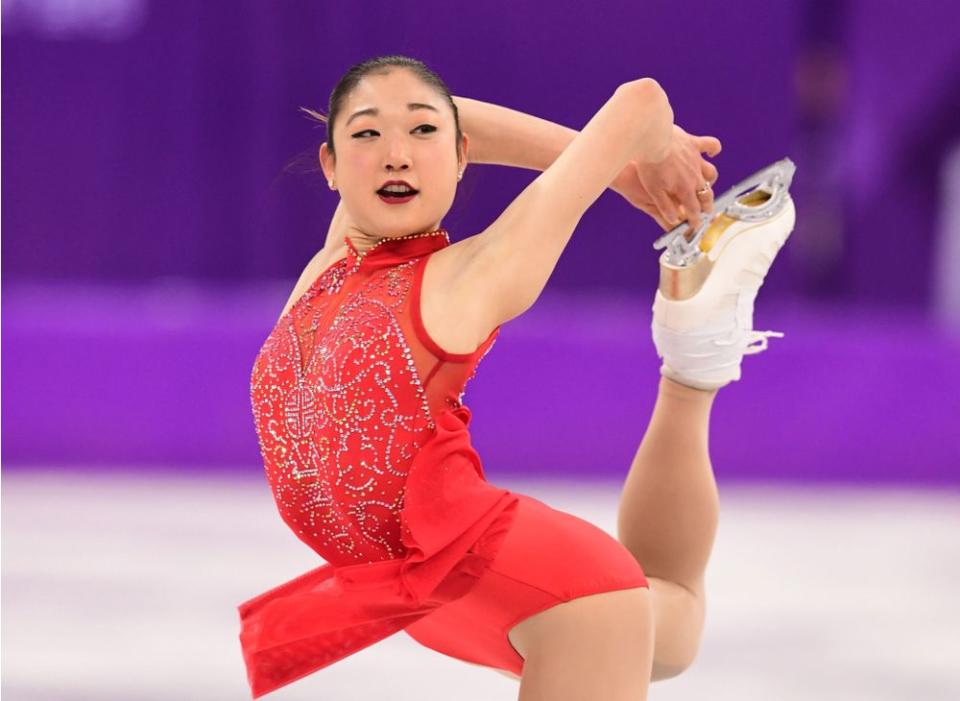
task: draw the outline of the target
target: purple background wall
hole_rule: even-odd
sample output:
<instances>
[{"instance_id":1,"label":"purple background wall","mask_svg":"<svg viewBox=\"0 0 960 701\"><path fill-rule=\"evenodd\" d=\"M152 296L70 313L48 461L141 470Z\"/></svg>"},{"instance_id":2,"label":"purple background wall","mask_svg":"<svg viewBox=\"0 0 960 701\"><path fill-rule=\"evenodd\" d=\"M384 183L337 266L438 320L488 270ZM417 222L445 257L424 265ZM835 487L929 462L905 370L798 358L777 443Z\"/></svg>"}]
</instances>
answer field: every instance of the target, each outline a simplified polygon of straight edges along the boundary
<instances>
[{"instance_id":1,"label":"purple background wall","mask_svg":"<svg viewBox=\"0 0 960 701\"><path fill-rule=\"evenodd\" d=\"M756 328L785 331L766 353L744 360L744 379L722 392L715 408L711 449L719 478L960 482L960 332L939 316L931 274L944 201L940 180L945 154L960 141L960 51L952 31L960 12L950 1L924 3L923 13L895 2L657 2L609 4L470 3L128 2L4 3L2 50L3 467L225 469L254 474L260 469L247 392L251 363L308 258L320 247L337 198L307 165L325 135L298 113L300 104L322 109L337 79L353 62L397 52L421 58L442 75L454 94L505 104L579 129L621 82L649 74L666 88L682 127L722 138L719 190L785 154L797 161L798 228L774 267L757 301ZM475 438L491 477L510 472L623 476L654 404L657 361L649 335L650 307L657 277L654 224L610 191L584 216L541 301L526 315L510 323L467 391ZM480 165L469 169L445 225L457 240L492 221L535 175L532 171Z\"/></svg>"}]
</instances>

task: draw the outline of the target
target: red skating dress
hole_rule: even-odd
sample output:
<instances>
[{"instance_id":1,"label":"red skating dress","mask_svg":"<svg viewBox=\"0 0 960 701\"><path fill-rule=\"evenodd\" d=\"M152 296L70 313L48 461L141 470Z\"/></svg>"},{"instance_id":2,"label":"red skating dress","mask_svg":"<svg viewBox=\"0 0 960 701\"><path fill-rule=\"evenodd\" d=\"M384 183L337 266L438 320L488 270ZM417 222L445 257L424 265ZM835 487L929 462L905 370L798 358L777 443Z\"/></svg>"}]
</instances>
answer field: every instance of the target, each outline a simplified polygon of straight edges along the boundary
<instances>
[{"instance_id":1,"label":"red skating dress","mask_svg":"<svg viewBox=\"0 0 960 701\"><path fill-rule=\"evenodd\" d=\"M239 605L240 641L253 699L338 661L401 630L425 646L452 657L521 674L524 661L506 636L514 624L551 606L583 595L648 585L640 565L617 540L589 522L488 482L468 430L472 412L460 401L478 363L493 346L500 326L471 354L447 353L426 333L420 314L420 289L429 254L450 244L445 229L385 241L361 255L346 237L347 255L328 267L276 325L257 355L251 377L251 402L266 475L282 520L326 563Z\"/></svg>"}]
</instances>

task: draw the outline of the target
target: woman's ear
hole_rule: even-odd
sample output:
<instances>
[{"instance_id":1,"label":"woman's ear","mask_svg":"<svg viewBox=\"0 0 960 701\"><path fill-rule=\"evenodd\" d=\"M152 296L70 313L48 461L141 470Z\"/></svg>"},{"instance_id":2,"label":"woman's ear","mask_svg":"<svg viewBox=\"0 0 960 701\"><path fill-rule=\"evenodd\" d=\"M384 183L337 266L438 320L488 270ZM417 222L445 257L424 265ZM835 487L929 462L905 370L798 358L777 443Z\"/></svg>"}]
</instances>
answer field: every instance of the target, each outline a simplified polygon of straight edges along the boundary
<instances>
[{"instance_id":1,"label":"woman's ear","mask_svg":"<svg viewBox=\"0 0 960 701\"><path fill-rule=\"evenodd\" d=\"M460 169L464 171L468 162L469 142L469 137L467 133L463 132L459 155L460 159Z\"/></svg>"},{"instance_id":2,"label":"woman's ear","mask_svg":"<svg viewBox=\"0 0 960 701\"><path fill-rule=\"evenodd\" d=\"M335 159L333 155L330 151L327 142L323 142L320 147L319 152L319 159L325 178L329 181L334 177Z\"/></svg>"}]
</instances>

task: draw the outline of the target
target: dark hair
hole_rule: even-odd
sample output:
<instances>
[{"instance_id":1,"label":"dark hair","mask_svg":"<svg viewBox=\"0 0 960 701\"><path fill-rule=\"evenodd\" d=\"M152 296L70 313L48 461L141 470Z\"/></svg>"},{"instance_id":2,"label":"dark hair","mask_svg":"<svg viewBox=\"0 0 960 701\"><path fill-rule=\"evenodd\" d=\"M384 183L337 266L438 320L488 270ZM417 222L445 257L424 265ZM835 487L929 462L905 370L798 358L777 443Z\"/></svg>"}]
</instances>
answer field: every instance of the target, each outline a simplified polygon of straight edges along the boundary
<instances>
[{"instance_id":1,"label":"dark hair","mask_svg":"<svg viewBox=\"0 0 960 701\"><path fill-rule=\"evenodd\" d=\"M456 129L456 146L459 151L462 139L457 107L445 82L436 73L420 60L401 55L387 55L369 59L354 65L341 77L330 95L328 106L328 116L305 107L299 108L311 117L326 124L328 149L335 158L333 126L342 109L343 103L362 79L368 75L384 75L396 68L403 68L410 71L423 82L434 89L446 100L453 112Z\"/></svg>"}]
</instances>

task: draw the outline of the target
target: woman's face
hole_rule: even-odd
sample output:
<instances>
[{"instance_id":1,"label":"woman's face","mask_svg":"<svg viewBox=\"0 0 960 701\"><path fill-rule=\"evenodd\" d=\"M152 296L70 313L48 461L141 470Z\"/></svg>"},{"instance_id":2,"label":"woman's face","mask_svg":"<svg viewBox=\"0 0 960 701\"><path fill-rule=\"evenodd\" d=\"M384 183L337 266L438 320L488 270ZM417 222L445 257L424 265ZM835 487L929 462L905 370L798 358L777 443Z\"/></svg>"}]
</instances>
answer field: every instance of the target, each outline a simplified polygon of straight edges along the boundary
<instances>
[{"instance_id":1,"label":"woman's face","mask_svg":"<svg viewBox=\"0 0 960 701\"><path fill-rule=\"evenodd\" d=\"M327 179L333 179L358 236L394 237L436 229L453 204L460 167L456 145L456 127L451 108L441 96L406 69L395 68L385 75L373 75L363 78L346 100L333 128L336 156L334 161L325 143L321 146L320 159ZM403 180L418 192L410 199L401 203L382 197L378 192L389 180ZM467 136L459 154L465 166Z\"/></svg>"}]
</instances>

